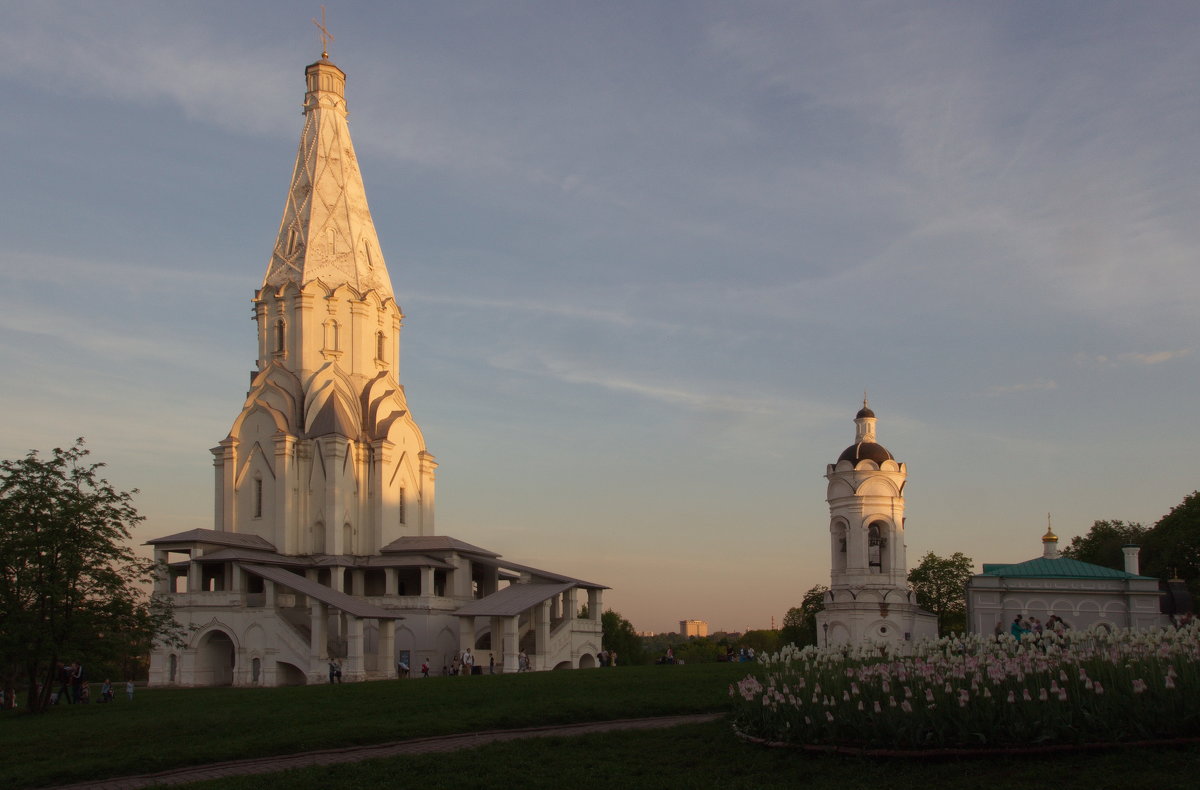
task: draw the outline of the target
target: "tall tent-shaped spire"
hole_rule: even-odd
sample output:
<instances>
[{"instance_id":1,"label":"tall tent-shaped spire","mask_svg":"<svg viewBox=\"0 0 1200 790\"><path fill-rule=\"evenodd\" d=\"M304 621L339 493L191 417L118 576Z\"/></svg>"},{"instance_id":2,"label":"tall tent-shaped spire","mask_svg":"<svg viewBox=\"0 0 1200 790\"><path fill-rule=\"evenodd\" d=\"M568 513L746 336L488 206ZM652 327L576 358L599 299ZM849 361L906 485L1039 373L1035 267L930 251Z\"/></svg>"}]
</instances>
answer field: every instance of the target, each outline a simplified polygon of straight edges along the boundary
<instances>
[{"instance_id":1,"label":"tall tent-shaped spire","mask_svg":"<svg viewBox=\"0 0 1200 790\"><path fill-rule=\"evenodd\" d=\"M345 74L325 57L305 69L304 127L279 232L263 284L253 299L258 338L258 361L245 402L226 439L214 451L217 476L216 531L254 534L286 554L368 555L398 538L433 534L435 459L427 450L400 383L399 367L402 320L376 235L346 121Z\"/></svg>"},{"instance_id":2,"label":"tall tent-shaped spire","mask_svg":"<svg viewBox=\"0 0 1200 790\"><path fill-rule=\"evenodd\" d=\"M306 68L307 89L303 106L306 118L280 228L262 286L279 289L289 282L301 287L314 280L320 279L328 288L346 284L360 294L375 290L382 299L394 296L368 204L348 126L345 93L345 73L324 57Z\"/></svg>"}]
</instances>

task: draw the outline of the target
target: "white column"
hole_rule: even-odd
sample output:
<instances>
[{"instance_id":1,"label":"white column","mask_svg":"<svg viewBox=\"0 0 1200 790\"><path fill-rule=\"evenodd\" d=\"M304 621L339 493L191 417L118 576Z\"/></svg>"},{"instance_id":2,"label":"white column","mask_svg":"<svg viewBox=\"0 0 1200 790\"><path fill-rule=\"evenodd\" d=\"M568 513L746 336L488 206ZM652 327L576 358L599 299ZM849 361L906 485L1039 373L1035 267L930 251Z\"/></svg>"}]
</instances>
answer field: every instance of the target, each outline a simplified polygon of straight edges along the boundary
<instances>
[{"instance_id":1,"label":"white column","mask_svg":"<svg viewBox=\"0 0 1200 790\"><path fill-rule=\"evenodd\" d=\"M459 616L459 650L474 650L475 634L475 618L470 616Z\"/></svg>"},{"instance_id":2,"label":"white column","mask_svg":"<svg viewBox=\"0 0 1200 790\"><path fill-rule=\"evenodd\" d=\"M396 667L395 636L395 629L396 621L392 619L382 619L378 621L379 627L379 660L380 668L386 671L388 678Z\"/></svg>"},{"instance_id":3,"label":"white column","mask_svg":"<svg viewBox=\"0 0 1200 790\"><path fill-rule=\"evenodd\" d=\"M273 483L274 515L274 533L277 545L286 554L294 554L303 553L308 547L301 545L297 516L291 493L294 474L293 465L295 437L278 431L274 436L275 478Z\"/></svg>"},{"instance_id":4,"label":"white column","mask_svg":"<svg viewBox=\"0 0 1200 790\"><path fill-rule=\"evenodd\" d=\"M550 638L550 601L546 600L534 608L535 645L534 652L540 656L544 656L548 653Z\"/></svg>"},{"instance_id":5,"label":"white column","mask_svg":"<svg viewBox=\"0 0 1200 790\"><path fill-rule=\"evenodd\" d=\"M358 681L363 680L365 676L363 656L363 619L346 613L347 623L347 667L344 671L345 680Z\"/></svg>"},{"instance_id":6,"label":"white column","mask_svg":"<svg viewBox=\"0 0 1200 790\"><path fill-rule=\"evenodd\" d=\"M218 448L213 448L215 473L217 478L216 483L215 503L216 529L220 531L236 531L235 506L236 452L238 441L232 437L219 442Z\"/></svg>"},{"instance_id":7,"label":"white column","mask_svg":"<svg viewBox=\"0 0 1200 790\"><path fill-rule=\"evenodd\" d=\"M164 595L174 591L171 582L171 572L167 565L168 551L156 548L154 551L154 559L159 565L155 578L153 590L157 594Z\"/></svg>"},{"instance_id":8,"label":"white column","mask_svg":"<svg viewBox=\"0 0 1200 790\"><path fill-rule=\"evenodd\" d=\"M519 650L518 631L518 617L505 618L503 641L504 656L503 661L503 669L504 673L517 672L519 668L518 654Z\"/></svg>"},{"instance_id":9,"label":"white column","mask_svg":"<svg viewBox=\"0 0 1200 790\"><path fill-rule=\"evenodd\" d=\"M311 628L310 645L310 657L312 665L317 671L321 670L320 664L323 658L327 658L327 620L325 604L310 597Z\"/></svg>"}]
</instances>

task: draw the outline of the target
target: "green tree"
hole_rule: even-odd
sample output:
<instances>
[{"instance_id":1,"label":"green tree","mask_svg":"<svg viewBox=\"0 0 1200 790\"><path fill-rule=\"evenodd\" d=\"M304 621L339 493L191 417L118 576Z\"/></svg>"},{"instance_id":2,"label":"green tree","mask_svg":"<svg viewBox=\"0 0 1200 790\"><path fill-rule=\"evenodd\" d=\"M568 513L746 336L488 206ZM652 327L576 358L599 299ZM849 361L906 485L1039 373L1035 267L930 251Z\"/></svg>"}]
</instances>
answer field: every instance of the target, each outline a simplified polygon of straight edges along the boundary
<instances>
[{"instance_id":1,"label":"green tree","mask_svg":"<svg viewBox=\"0 0 1200 790\"><path fill-rule=\"evenodd\" d=\"M616 651L618 655L618 665L641 664L647 663L641 637L636 632L630 622L618 613L610 609L602 613L601 617L603 632L603 647L611 652Z\"/></svg>"},{"instance_id":2,"label":"green tree","mask_svg":"<svg viewBox=\"0 0 1200 790\"><path fill-rule=\"evenodd\" d=\"M724 649L708 637L691 637L673 646L674 656L677 662L682 662L687 664L708 663L717 661L724 656Z\"/></svg>"},{"instance_id":3,"label":"green tree","mask_svg":"<svg viewBox=\"0 0 1200 790\"><path fill-rule=\"evenodd\" d=\"M938 616L939 635L966 631L966 610L965 591L967 582L974 573L974 560L957 551L949 557L941 557L930 551L923 557L918 565L909 572L908 583L916 595L918 606Z\"/></svg>"},{"instance_id":4,"label":"green tree","mask_svg":"<svg viewBox=\"0 0 1200 790\"><path fill-rule=\"evenodd\" d=\"M794 644L798 646L818 645L816 619L816 614L824 609L824 598L829 589L827 585L817 584L810 588L804 595L800 606L789 609L783 620L783 627L780 631L780 644Z\"/></svg>"},{"instance_id":5,"label":"green tree","mask_svg":"<svg viewBox=\"0 0 1200 790\"><path fill-rule=\"evenodd\" d=\"M738 647L752 648L757 655L777 653L781 645L781 639L779 630L759 629L745 632L738 641Z\"/></svg>"},{"instance_id":6,"label":"green tree","mask_svg":"<svg viewBox=\"0 0 1200 790\"><path fill-rule=\"evenodd\" d=\"M1180 578L1187 582L1193 596L1200 596L1200 491L1194 491L1158 521L1146 536L1145 544L1146 550L1141 557L1141 565L1145 574L1164 579L1175 577Z\"/></svg>"},{"instance_id":7,"label":"green tree","mask_svg":"<svg viewBox=\"0 0 1200 790\"><path fill-rule=\"evenodd\" d=\"M1144 546L1150 530L1138 523L1115 520L1096 520L1086 535L1073 537L1069 545L1062 550L1061 554L1066 557L1093 564L1120 570L1124 569L1124 555L1121 548L1128 544L1138 544Z\"/></svg>"},{"instance_id":8,"label":"green tree","mask_svg":"<svg viewBox=\"0 0 1200 790\"><path fill-rule=\"evenodd\" d=\"M129 658L129 652L145 649L155 637L178 640L181 630L174 622L169 601L144 593L155 576L156 564L136 556L127 544L131 528L142 520L132 503L132 492L119 492L98 474L102 464L84 462L88 453L81 438L69 449L56 448L51 458L44 460L33 450L21 459L0 461L0 671L5 688L11 693L20 677L28 684L29 711L44 710L55 684L58 661L84 660L85 673L101 663L117 664Z\"/></svg>"}]
</instances>

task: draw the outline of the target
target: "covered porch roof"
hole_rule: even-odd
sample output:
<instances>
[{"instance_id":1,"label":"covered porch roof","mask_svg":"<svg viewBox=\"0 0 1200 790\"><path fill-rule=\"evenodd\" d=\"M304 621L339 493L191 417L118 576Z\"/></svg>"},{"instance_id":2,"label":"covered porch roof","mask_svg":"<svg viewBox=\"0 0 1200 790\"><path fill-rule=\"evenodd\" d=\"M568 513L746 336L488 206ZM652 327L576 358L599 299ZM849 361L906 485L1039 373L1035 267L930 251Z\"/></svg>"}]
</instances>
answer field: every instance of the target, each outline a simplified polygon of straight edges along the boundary
<instances>
[{"instance_id":1,"label":"covered porch roof","mask_svg":"<svg viewBox=\"0 0 1200 790\"><path fill-rule=\"evenodd\" d=\"M356 597L340 592L282 568L254 563L242 563L241 567L248 572L289 588L354 616L363 618L401 620L405 618L396 612L382 608Z\"/></svg>"},{"instance_id":2,"label":"covered porch roof","mask_svg":"<svg viewBox=\"0 0 1200 790\"><path fill-rule=\"evenodd\" d=\"M507 617L516 616L567 590L577 586L573 583L558 583L556 584L513 584L483 598L471 602L459 608L454 614L458 616L496 616Z\"/></svg>"}]
</instances>

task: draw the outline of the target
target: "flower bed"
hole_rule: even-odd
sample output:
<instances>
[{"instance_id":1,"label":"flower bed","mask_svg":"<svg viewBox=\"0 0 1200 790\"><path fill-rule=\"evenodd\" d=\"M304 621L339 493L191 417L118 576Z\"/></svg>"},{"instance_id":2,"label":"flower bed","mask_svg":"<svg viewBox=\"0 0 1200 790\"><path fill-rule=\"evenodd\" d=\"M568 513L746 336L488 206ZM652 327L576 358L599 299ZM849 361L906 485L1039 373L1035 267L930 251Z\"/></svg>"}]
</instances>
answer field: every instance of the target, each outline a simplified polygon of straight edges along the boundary
<instances>
[{"instance_id":1,"label":"flower bed","mask_svg":"<svg viewBox=\"0 0 1200 790\"><path fill-rule=\"evenodd\" d=\"M728 688L735 706L735 728L749 738L804 746L850 746L869 749L976 749L1172 739L1200 735L1200 624L1158 631L1105 630L1071 631L1018 641L1010 637L958 636L917 644L911 656L895 658L874 648L815 649L790 646L774 656L764 657L749 676Z\"/></svg>"}]
</instances>

